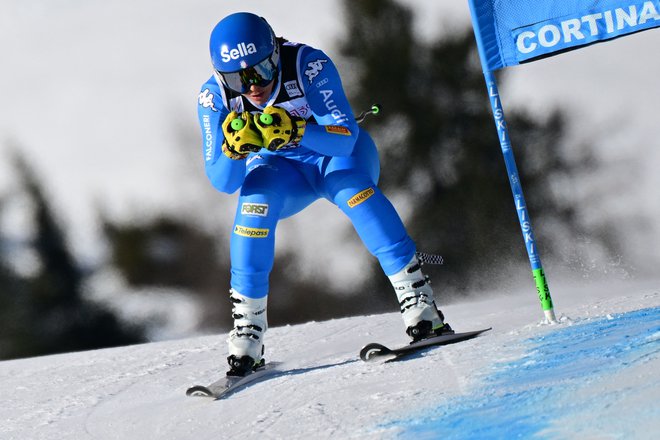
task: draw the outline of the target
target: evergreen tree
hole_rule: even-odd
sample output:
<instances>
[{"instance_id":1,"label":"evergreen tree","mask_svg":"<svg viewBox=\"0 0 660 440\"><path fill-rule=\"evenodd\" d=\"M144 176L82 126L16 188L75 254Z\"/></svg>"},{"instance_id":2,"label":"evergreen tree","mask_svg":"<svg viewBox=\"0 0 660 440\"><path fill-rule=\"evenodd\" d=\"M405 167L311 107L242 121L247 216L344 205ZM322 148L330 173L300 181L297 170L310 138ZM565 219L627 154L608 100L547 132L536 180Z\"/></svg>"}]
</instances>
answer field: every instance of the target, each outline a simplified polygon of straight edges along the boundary
<instances>
[{"instance_id":1,"label":"evergreen tree","mask_svg":"<svg viewBox=\"0 0 660 440\"><path fill-rule=\"evenodd\" d=\"M25 192L31 201L33 209L34 237L31 244L39 261L37 272L28 279L10 282L12 318L3 323L3 339L9 342L4 343L0 355L4 358L24 357L115 346L143 342L142 332L136 327L127 327L111 312L85 299L83 289L84 274L68 249L65 237L34 174L22 158L15 159L15 167L22 181Z\"/></svg>"},{"instance_id":2,"label":"evergreen tree","mask_svg":"<svg viewBox=\"0 0 660 440\"><path fill-rule=\"evenodd\" d=\"M27 287L25 281L10 268L7 261L8 250L4 240L0 236L0 349L0 359L12 357L11 353L19 353L23 351L23 347L29 345L24 328L24 324L26 317L26 309L24 304L27 291Z\"/></svg>"}]
</instances>

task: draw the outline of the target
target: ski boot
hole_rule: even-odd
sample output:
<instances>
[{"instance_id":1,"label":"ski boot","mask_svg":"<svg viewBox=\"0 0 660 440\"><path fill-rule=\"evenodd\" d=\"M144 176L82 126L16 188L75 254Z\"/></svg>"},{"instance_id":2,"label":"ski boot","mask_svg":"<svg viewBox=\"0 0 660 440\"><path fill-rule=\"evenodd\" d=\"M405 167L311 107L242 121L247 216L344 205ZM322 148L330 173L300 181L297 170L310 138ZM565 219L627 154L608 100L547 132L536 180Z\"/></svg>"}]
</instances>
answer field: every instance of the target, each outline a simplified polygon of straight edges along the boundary
<instances>
[{"instance_id":1,"label":"ski boot","mask_svg":"<svg viewBox=\"0 0 660 440\"><path fill-rule=\"evenodd\" d=\"M436 306L430 281L421 271L421 263L415 255L407 265L399 272L388 277L393 285L399 303L407 334L412 338L412 343L423 339L444 334L453 334L454 332L450 326L444 322L444 315Z\"/></svg>"},{"instance_id":2,"label":"ski boot","mask_svg":"<svg viewBox=\"0 0 660 440\"><path fill-rule=\"evenodd\" d=\"M229 355L227 360L231 369L227 372L227 376L243 376L266 363L263 358L264 352L263 338L267 328L267 296L257 299L244 296L232 289L230 297L233 304L232 315L234 322L234 329L229 333L228 346Z\"/></svg>"}]
</instances>

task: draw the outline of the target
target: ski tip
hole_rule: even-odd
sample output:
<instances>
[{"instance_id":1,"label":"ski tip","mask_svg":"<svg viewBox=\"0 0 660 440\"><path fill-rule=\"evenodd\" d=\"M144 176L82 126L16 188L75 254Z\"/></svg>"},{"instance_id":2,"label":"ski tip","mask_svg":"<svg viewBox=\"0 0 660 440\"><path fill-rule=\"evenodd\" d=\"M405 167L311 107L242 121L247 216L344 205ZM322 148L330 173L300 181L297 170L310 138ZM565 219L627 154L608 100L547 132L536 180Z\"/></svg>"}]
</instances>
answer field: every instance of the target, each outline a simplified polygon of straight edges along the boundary
<instances>
[{"instance_id":1,"label":"ski tip","mask_svg":"<svg viewBox=\"0 0 660 440\"><path fill-rule=\"evenodd\" d=\"M392 351L387 347L381 344L377 343L369 343L361 349L360 353L360 357L363 361L368 362L376 360L376 358L387 355Z\"/></svg>"},{"instance_id":2,"label":"ski tip","mask_svg":"<svg viewBox=\"0 0 660 440\"><path fill-rule=\"evenodd\" d=\"M186 395L189 396L213 397L213 394L207 387L199 385L198 385L190 387L186 391Z\"/></svg>"}]
</instances>

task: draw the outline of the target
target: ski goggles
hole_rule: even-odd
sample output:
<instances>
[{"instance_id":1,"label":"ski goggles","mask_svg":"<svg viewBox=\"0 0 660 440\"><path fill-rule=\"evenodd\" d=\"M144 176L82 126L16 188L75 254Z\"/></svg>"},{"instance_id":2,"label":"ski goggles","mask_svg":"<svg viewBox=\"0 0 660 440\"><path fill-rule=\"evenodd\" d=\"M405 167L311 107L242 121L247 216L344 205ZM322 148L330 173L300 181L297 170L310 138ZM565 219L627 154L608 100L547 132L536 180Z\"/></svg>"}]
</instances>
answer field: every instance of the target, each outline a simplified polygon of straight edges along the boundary
<instances>
[{"instance_id":1,"label":"ski goggles","mask_svg":"<svg viewBox=\"0 0 660 440\"><path fill-rule=\"evenodd\" d=\"M252 85L263 87L267 86L275 77L278 71L278 67L279 55L277 49L265 59L255 65L236 72L221 72L216 70L216 74L220 77L223 83L232 90L242 94L247 93Z\"/></svg>"}]
</instances>

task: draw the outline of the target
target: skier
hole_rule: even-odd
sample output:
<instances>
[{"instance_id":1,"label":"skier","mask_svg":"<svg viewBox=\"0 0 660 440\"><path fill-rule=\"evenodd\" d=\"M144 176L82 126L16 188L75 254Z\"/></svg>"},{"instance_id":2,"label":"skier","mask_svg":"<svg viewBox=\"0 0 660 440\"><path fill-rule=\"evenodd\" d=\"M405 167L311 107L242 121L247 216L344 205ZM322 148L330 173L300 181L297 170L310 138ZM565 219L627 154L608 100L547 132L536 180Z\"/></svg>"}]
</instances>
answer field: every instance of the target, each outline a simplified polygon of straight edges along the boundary
<instances>
[{"instance_id":1,"label":"skier","mask_svg":"<svg viewBox=\"0 0 660 440\"><path fill-rule=\"evenodd\" d=\"M263 364L264 334L267 329L267 298L269 290L269 274L273 266L275 229L279 220L296 214L318 198L324 198L335 204L347 215L367 249L376 257L393 286L399 302L407 334L414 340L440 334L453 332L436 306L428 279L422 273L415 246L393 206L378 188L379 160L376 148L367 131L359 128L344 92L337 69L329 57L322 51L277 37L265 19L254 14L242 12L228 15L216 25L210 36L210 51L214 73L202 87L198 100L198 112L202 133L206 175L217 190L230 194L241 188L230 242L231 280L230 298L233 303L234 327L228 338L229 375L243 375Z\"/></svg>"}]
</instances>

